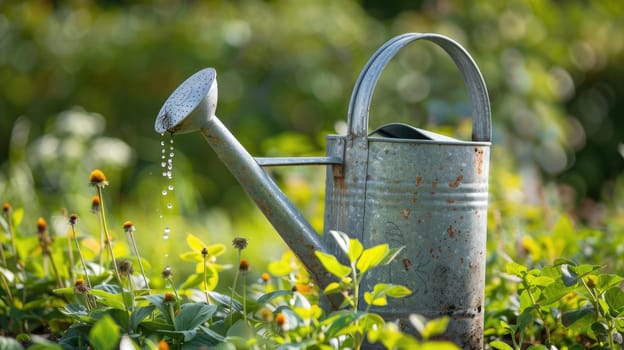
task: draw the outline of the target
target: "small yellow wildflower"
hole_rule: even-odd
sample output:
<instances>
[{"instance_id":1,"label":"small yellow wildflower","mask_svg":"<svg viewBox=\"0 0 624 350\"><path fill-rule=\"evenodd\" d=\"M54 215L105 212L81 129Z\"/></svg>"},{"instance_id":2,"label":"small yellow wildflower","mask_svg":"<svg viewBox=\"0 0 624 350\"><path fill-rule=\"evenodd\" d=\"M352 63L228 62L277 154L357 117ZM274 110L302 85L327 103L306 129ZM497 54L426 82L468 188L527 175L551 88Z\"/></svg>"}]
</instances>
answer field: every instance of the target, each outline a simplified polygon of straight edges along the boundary
<instances>
[{"instance_id":1,"label":"small yellow wildflower","mask_svg":"<svg viewBox=\"0 0 624 350\"><path fill-rule=\"evenodd\" d=\"M90 173L89 177L90 185L98 187L103 188L108 185L105 174L99 169L95 169Z\"/></svg>"}]
</instances>

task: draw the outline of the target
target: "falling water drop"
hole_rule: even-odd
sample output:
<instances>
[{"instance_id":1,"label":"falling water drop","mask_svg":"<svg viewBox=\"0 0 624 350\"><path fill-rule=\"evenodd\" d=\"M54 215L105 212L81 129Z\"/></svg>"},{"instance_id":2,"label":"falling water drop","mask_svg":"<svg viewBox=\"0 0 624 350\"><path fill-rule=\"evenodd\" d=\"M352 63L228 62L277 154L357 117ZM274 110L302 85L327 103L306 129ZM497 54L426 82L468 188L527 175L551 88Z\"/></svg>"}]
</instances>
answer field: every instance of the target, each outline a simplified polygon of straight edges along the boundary
<instances>
[{"instance_id":1,"label":"falling water drop","mask_svg":"<svg viewBox=\"0 0 624 350\"><path fill-rule=\"evenodd\" d=\"M163 167L163 168L167 166L167 162L163 162L165 161L161 162L161 167Z\"/></svg>"},{"instance_id":2,"label":"falling water drop","mask_svg":"<svg viewBox=\"0 0 624 350\"><path fill-rule=\"evenodd\" d=\"M172 203L168 203L167 206L168 209L172 209L173 207Z\"/></svg>"},{"instance_id":3,"label":"falling water drop","mask_svg":"<svg viewBox=\"0 0 624 350\"><path fill-rule=\"evenodd\" d=\"M161 140L160 144L161 146L165 146L165 141L163 140Z\"/></svg>"},{"instance_id":4,"label":"falling water drop","mask_svg":"<svg viewBox=\"0 0 624 350\"><path fill-rule=\"evenodd\" d=\"M166 191L168 190L163 190L162 193L163 196L166 196L168 192Z\"/></svg>"},{"instance_id":5,"label":"falling water drop","mask_svg":"<svg viewBox=\"0 0 624 350\"><path fill-rule=\"evenodd\" d=\"M169 192L170 191L174 190L174 186L170 184L168 187Z\"/></svg>"}]
</instances>

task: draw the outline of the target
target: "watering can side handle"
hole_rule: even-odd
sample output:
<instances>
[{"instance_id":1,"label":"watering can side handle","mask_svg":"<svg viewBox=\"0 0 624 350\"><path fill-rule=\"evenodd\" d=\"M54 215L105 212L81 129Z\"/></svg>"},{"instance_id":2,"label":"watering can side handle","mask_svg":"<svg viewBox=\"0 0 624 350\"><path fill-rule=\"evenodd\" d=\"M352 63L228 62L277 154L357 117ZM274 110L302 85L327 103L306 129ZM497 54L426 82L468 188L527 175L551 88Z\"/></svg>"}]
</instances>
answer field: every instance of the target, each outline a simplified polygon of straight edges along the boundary
<instances>
[{"instance_id":1,"label":"watering can side handle","mask_svg":"<svg viewBox=\"0 0 624 350\"><path fill-rule=\"evenodd\" d=\"M368 131L368 120L370 104L375 86L384 68L400 49L412 42L421 39L430 41L441 47L449 54L460 71L467 86L472 106L472 141L491 142L491 111L487 89L482 76L475 62L465 49L455 41L442 35L427 33L408 33L394 37L381 46L371 57L363 69L354 87L348 110L348 136L352 138L367 137Z\"/></svg>"}]
</instances>

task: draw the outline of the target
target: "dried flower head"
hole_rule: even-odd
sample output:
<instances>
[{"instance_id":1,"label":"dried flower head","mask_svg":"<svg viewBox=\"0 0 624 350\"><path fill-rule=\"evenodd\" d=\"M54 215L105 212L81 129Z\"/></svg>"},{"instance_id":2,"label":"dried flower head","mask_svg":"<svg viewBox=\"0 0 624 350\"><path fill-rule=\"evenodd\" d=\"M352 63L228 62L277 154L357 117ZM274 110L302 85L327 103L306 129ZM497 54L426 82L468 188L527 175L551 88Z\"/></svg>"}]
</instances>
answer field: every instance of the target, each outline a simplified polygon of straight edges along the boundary
<instances>
[{"instance_id":1,"label":"dried flower head","mask_svg":"<svg viewBox=\"0 0 624 350\"><path fill-rule=\"evenodd\" d=\"M103 188L108 185L105 174L99 169L95 169L90 173L89 177L90 185L98 187Z\"/></svg>"},{"instance_id":2,"label":"dried flower head","mask_svg":"<svg viewBox=\"0 0 624 350\"><path fill-rule=\"evenodd\" d=\"M248 245L248 240L245 238L239 237L237 237L233 239L232 243L235 248L239 250L241 250L245 249Z\"/></svg>"},{"instance_id":3,"label":"dried flower head","mask_svg":"<svg viewBox=\"0 0 624 350\"><path fill-rule=\"evenodd\" d=\"M97 196L93 196L91 200L91 211L94 213L98 213L100 210L100 201L99 196L95 195Z\"/></svg>"},{"instance_id":4,"label":"dried flower head","mask_svg":"<svg viewBox=\"0 0 624 350\"><path fill-rule=\"evenodd\" d=\"M37 229L39 234L43 234L47 229L47 223L45 219L41 217L39 217L37 221Z\"/></svg>"},{"instance_id":5,"label":"dried flower head","mask_svg":"<svg viewBox=\"0 0 624 350\"><path fill-rule=\"evenodd\" d=\"M124 259L125 260L121 260L117 261L117 267L120 274L120 275L125 276L131 276L134 272L134 270L132 266L132 262Z\"/></svg>"},{"instance_id":6,"label":"dried flower head","mask_svg":"<svg viewBox=\"0 0 624 350\"><path fill-rule=\"evenodd\" d=\"M270 277L269 273L266 272L261 275L261 278L264 283L268 283L270 281Z\"/></svg>"},{"instance_id":7,"label":"dried flower head","mask_svg":"<svg viewBox=\"0 0 624 350\"><path fill-rule=\"evenodd\" d=\"M275 320L276 324L282 328L285 326L286 322L286 318L284 314L283 313L279 313L275 316Z\"/></svg>"},{"instance_id":8,"label":"dried flower head","mask_svg":"<svg viewBox=\"0 0 624 350\"><path fill-rule=\"evenodd\" d=\"M75 225L77 224L78 216L75 214L71 214L73 215L70 215L69 221L70 225Z\"/></svg>"},{"instance_id":9,"label":"dried flower head","mask_svg":"<svg viewBox=\"0 0 624 350\"><path fill-rule=\"evenodd\" d=\"M164 279L168 279L172 277L173 276L173 272L171 267L170 266L166 266L162 271L161 274L163 278Z\"/></svg>"},{"instance_id":10,"label":"dried flower head","mask_svg":"<svg viewBox=\"0 0 624 350\"><path fill-rule=\"evenodd\" d=\"M11 205L7 202L6 201L3 205L3 213L7 215L7 216L11 214L12 209Z\"/></svg>"},{"instance_id":11,"label":"dried flower head","mask_svg":"<svg viewBox=\"0 0 624 350\"><path fill-rule=\"evenodd\" d=\"M87 293L89 289L87 285L85 283L83 279L76 279L75 283L74 284L74 291L79 294L83 294Z\"/></svg>"},{"instance_id":12,"label":"dried flower head","mask_svg":"<svg viewBox=\"0 0 624 350\"><path fill-rule=\"evenodd\" d=\"M126 233L130 233L131 234L137 230L135 228L132 221L127 221L123 224L123 228Z\"/></svg>"},{"instance_id":13,"label":"dried flower head","mask_svg":"<svg viewBox=\"0 0 624 350\"><path fill-rule=\"evenodd\" d=\"M208 251L206 247L204 247L201 252L201 253L204 258L208 256Z\"/></svg>"},{"instance_id":14,"label":"dried flower head","mask_svg":"<svg viewBox=\"0 0 624 350\"><path fill-rule=\"evenodd\" d=\"M170 350L169 344L164 340L160 340L158 343L158 350Z\"/></svg>"},{"instance_id":15,"label":"dried flower head","mask_svg":"<svg viewBox=\"0 0 624 350\"><path fill-rule=\"evenodd\" d=\"M164 300L163 300L165 303L170 302L175 302L176 298L175 299L175 294L171 292L166 292L164 295Z\"/></svg>"},{"instance_id":16,"label":"dried flower head","mask_svg":"<svg viewBox=\"0 0 624 350\"><path fill-rule=\"evenodd\" d=\"M239 271L243 273L245 273L249 271L249 263L247 259L241 259L240 263L239 264Z\"/></svg>"}]
</instances>

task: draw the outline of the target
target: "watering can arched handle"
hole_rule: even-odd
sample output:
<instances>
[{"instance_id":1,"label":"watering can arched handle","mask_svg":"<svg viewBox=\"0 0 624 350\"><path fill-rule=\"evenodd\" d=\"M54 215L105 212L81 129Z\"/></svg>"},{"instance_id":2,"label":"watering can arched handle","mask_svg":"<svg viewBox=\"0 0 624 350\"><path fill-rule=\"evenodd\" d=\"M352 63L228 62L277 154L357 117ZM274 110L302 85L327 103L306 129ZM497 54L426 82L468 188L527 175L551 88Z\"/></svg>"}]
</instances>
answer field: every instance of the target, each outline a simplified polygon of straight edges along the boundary
<instances>
[{"instance_id":1,"label":"watering can arched handle","mask_svg":"<svg viewBox=\"0 0 624 350\"><path fill-rule=\"evenodd\" d=\"M406 33L398 36L388 41L374 53L365 66L357 79L351 98L348 111L348 138L367 138L369 110L373 92L382 71L390 60L394 57L399 50L411 42L421 39L431 41L445 50L451 57L461 73L467 86L472 106L472 141L491 142L491 112L488 94L485 83L477 66L465 49L456 42L449 38L439 34L423 33Z\"/></svg>"}]
</instances>

